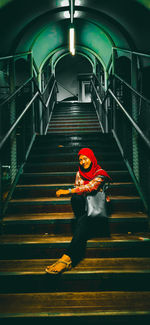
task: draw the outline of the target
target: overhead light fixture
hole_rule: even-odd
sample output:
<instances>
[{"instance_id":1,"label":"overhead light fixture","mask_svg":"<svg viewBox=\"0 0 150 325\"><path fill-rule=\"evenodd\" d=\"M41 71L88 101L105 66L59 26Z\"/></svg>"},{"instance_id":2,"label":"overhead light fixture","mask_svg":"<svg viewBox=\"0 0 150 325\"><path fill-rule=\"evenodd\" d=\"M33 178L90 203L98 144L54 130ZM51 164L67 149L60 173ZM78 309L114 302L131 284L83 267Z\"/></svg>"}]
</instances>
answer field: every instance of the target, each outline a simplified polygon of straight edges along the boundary
<instances>
[{"instance_id":1,"label":"overhead light fixture","mask_svg":"<svg viewBox=\"0 0 150 325\"><path fill-rule=\"evenodd\" d=\"M60 2L61 7L68 6L69 6L69 0L62 0L61 4Z\"/></svg>"},{"instance_id":2,"label":"overhead light fixture","mask_svg":"<svg viewBox=\"0 0 150 325\"><path fill-rule=\"evenodd\" d=\"M71 54L74 55L75 55L75 30L73 26L71 26L69 30L69 49Z\"/></svg>"},{"instance_id":3,"label":"overhead light fixture","mask_svg":"<svg viewBox=\"0 0 150 325\"><path fill-rule=\"evenodd\" d=\"M79 14L76 10L74 13L74 18L76 18L80 15Z\"/></svg>"},{"instance_id":4,"label":"overhead light fixture","mask_svg":"<svg viewBox=\"0 0 150 325\"><path fill-rule=\"evenodd\" d=\"M76 6L81 5L81 0L75 0L75 4Z\"/></svg>"},{"instance_id":5,"label":"overhead light fixture","mask_svg":"<svg viewBox=\"0 0 150 325\"><path fill-rule=\"evenodd\" d=\"M64 14L65 19L66 18L70 18L70 12L69 11L65 11Z\"/></svg>"},{"instance_id":6,"label":"overhead light fixture","mask_svg":"<svg viewBox=\"0 0 150 325\"><path fill-rule=\"evenodd\" d=\"M73 22L74 14L74 0L70 0L70 17L71 23L69 31L69 45L70 53L73 55L75 55L75 30Z\"/></svg>"}]
</instances>

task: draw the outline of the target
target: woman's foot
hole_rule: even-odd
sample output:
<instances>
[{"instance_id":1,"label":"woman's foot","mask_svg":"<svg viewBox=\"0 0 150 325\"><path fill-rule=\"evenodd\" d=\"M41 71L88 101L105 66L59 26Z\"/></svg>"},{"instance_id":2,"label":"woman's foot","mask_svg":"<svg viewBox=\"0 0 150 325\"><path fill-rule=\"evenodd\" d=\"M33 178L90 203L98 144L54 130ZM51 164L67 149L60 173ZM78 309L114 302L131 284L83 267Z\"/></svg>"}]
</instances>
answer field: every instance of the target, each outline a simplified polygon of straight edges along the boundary
<instances>
[{"instance_id":1,"label":"woman's foot","mask_svg":"<svg viewBox=\"0 0 150 325\"><path fill-rule=\"evenodd\" d=\"M51 265L46 267L45 271L50 274L59 274L68 270L70 270L72 266L72 262L69 256L65 254L57 261L57 262Z\"/></svg>"}]
</instances>

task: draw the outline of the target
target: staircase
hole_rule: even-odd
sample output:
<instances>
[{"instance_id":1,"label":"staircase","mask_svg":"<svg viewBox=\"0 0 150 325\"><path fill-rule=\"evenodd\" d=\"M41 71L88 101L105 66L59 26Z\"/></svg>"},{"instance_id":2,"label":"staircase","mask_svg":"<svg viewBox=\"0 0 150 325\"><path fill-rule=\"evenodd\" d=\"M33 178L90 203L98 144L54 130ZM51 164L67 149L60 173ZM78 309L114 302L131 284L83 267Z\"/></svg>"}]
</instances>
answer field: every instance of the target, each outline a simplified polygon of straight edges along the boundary
<instances>
[{"instance_id":1,"label":"staircase","mask_svg":"<svg viewBox=\"0 0 150 325\"><path fill-rule=\"evenodd\" d=\"M62 321L68 324L119 324L148 323L150 319L150 235L148 231L148 218L144 212L142 203L112 135L102 133L95 111L91 104L71 103L57 103L52 116L47 135L43 136L37 136L29 157L9 205L7 212L1 223L2 234L0 238L0 314L1 324L11 324L14 319L16 324L20 324L20 321L31 320L33 324L40 322L57 324ZM99 228L95 236L87 242L86 258L70 271L58 276L45 274L45 266L53 263L64 251L71 239L74 222L74 218L71 208L69 197L56 198L56 190L60 188L67 189L73 187L76 172L78 167L77 154L81 147L90 147L94 152L100 165L109 173L113 180L110 190L111 205L112 213L107 223Z\"/></svg>"}]
</instances>

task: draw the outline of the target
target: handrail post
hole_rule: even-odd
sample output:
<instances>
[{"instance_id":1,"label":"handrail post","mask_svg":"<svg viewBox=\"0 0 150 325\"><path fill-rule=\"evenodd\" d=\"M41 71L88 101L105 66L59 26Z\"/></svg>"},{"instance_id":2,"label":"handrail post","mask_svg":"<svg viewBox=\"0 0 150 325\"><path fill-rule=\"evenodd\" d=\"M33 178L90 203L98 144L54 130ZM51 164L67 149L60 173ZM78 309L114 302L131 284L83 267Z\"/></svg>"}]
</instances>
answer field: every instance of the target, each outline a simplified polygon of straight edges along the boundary
<instances>
[{"instance_id":1,"label":"handrail post","mask_svg":"<svg viewBox=\"0 0 150 325\"><path fill-rule=\"evenodd\" d=\"M2 185L2 164L0 160L0 219L2 217L3 205L3 199L2 192L3 194Z\"/></svg>"},{"instance_id":2,"label":"handrail post","mask_svg":"<svg viewBox=\"0 0 150 325\"><path fill-rule=\"evenodd\" d=\"M11 169L10 167L11 178L11 182L12 184L14 180L16 175L17 165L17 151L16 134L16 130L13 130L15 131L11 134L10 141L10 163ZM15 62L13 57L10 62L10 93L13 93L15 90ZM16 113L15 100L14 98L10 104L10 124L11 126L14 122L16 118Z\"/></svg>"},{"instance_id":3,"label":"handrail post","mask_svg":"<svg viewBox=\"0 0 150 325\"><path fill-rule=\"evenodd\" d=\"M138 143L138 137L137 133L135 129L133 129L132 132L132 137L133 155L133 170L135 174L138 181L139 181L139 162ZM136 55L132 54L131 67L131 86L135 89L137 90L137 59ZM132 94L132 117L135 121L137 124L138 120L138 105L136 96L133 92Z\"/></svg>"},{"instance_id":4,"label":"handrail post","mask_svg":"<svg viewBox=\"0 0 150 325\"><path fill-rule=\"evenodd\" d=\"M108 103L107 98L104 103L105 107L105 132L108 133ZM105 93L107 91L108 87L108 74L106 70L105 71Z\"/></svg>"},{"instance_id":5,"label":"handrail post","mask_svg":"<svg viewBox=\"0 0 150 325\"><path fill-rule=\"evenodd\" d=\"M32 120L32 137L35 132L35 111L34 106L35 106L33 102L32 107L32 114L31 112ZM32 51L28 56L29 61L30 73L31 78L33 78L33 60ZM30 89L31 97L31 99L34 92L34 87L33 80L32 80Z\"/></svg>"},{"instance_id":6,"label":"handrail post","mask_svg":"<svg viewBox=\"0 0 150 325\"><path fill-rule=\"evenodd\" d=\"M43 127L42 112L42 104L40 100L38 107L39 106L38 110L39 114L37 115L39 115L39 119L38 124L39 122L39 132L41 136L43 133ZM39 71L38 76L38 84L40 92L41 92L42 88L41 90L41 71Z\"/></svg>"}]
</instances>

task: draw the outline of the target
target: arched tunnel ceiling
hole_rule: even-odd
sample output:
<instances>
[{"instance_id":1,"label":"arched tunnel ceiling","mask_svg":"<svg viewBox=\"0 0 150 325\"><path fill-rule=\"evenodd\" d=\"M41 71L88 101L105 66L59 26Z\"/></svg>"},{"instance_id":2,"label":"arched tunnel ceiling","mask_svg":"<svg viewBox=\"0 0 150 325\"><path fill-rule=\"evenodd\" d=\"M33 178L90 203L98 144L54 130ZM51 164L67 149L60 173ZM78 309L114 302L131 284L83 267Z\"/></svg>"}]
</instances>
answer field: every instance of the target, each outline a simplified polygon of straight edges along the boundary
<instances>
[{"instance_id":1,"label":"arched tunnel ceiling","mask_svg":"<svg viewBox=\"0 0 150 325\"><path fill-rule=\"evenodd\" d=\"M114 46L146 52L149 52L150 8L150 0L75 0L75 13L76 39L77 45L89 55L92 53L100 57L105 66L108 65L111 54L111 48ZM49 56L52 51L60 50L62 48L66 51L68 48L68 33L70 18L66 19L64 13L68 11L69 7L69 1L67 0L14 0L0 0L0 24L1 56L24 51L33 50L33 55L38 67L40 67L42 63Z\"/></svg>"},{"instance_id":2,"label":"arched tunnel ceiling","mask_svg":"<svg viewBox=\"0 0 150 325\"><path fill-rule=\"evenodd\" d=\"M38 30L37 36L33 35L33 25L31 30L28 31L28 38L25 34L17 48L17 52L23 52L29 50L29 49L33 51L33 56L38 67L41 63L48 54L56 49L63 47L66 49L70 49L68 47L69 32L70 20L68 19L62 19L64 20L59 20L48 23L47 25ZM75 27L76 31L76 45L89 49L89 51L93 51L97 56L101 58L102 62L107 66L109 62L111 54L111 49L114 44L112 40L99 26L94 24L89 21L78 18L74 20Z\"/></svg>"},{"instance_id":3,"label":"arched tunnel ceiling","mask_svg":"<svg viewBox=\"0 0 150 325\"><path fill-rule=\"evenodd\" d=\"M43 64L41 65L41 69L44 64L45 64L46 60L48 59L52 61L52 65L55 67L57 63L58 63L60 59L67 55L70 55L70 52L69 54L68 49L60 48L62 49L56 49L56 51L52 52L52 54L50 53L46 59L45 57L45 63L43 60ZM92 53L88 51L88 53L87 54L87 50L82 47L82 49L78 46L76 49L76 54L84 56L89 61L94 68L95 61L95 57Z\"/></svg>"}]
</instances>

